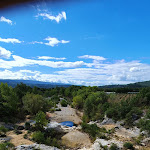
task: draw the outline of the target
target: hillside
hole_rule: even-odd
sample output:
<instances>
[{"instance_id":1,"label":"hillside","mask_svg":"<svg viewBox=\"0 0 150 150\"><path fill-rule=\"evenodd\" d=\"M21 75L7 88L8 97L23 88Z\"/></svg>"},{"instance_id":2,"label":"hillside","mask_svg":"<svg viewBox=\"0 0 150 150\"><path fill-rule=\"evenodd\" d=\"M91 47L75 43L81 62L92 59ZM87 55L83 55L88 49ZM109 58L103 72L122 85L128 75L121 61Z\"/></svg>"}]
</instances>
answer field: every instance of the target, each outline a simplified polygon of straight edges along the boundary
<instances>
[{"instance_id":1,"label":"hillside","mask_svg":"<svg viewBox=\"0 0 150 150\"><path fill-rule=\"evenodd\" d=\"M10 86L15 87L17 84L22 83L23 83L29 86L34 87L35 86L41 88L47 88L62 87L69 87L70 85L69 84L55 83L47 82L43 82L32 80L11 80L7 79L7 80L0 79L0 84L1 82L6 83Z\"/></svg>"},{"instance_id":2,"label":"hillside","mask_svg":"<svg viewBox=\"0 0 150 150\"><path fill-rule=\"evenodd\" d=\"M150 81L142 81L144 82L139 82L122 85L120 84L115 85L111 85L99 86L101 88L137 88L150 87Z\"/></svg>"}]
</instances>

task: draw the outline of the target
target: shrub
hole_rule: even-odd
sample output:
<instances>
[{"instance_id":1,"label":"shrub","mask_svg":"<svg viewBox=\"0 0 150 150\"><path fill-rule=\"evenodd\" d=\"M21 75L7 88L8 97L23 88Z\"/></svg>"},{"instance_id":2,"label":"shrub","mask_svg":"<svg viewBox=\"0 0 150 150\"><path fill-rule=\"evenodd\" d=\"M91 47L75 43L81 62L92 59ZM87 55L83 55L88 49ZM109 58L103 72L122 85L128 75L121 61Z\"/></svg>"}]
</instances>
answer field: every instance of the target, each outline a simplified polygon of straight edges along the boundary
<instances>
[{"instance_id":1,"label":"shrub","mask_svg":"<svg viewBox=\"0 0 150 150\"><path fill-rule=\"evenodd\" d=\"M12 143L8 142L4 143L1 143L0 146L0 150L5 150L12 149L14 146Z\"/></svg>"},{"instance_id":2,"label":"shrub","mask_svg":"<svg viewBox=\"0 0 150 150\"><path fill-rule=\"evenodd\" d=\"M146 114L146 118L150 119L150 109L149 109Z\"/></svg>"},{"instance_id":3,"label":"shrub","mask_svg":"<svg viewBox=\"0 0 150 150\"><path fill-rule=\"evenodd\" d=\"M113 143L110 147L109 150L118 150L119 149L117 145Z\"/></svg>"},{"instance_id":4,"label":"shrub","mask_svg":"<svg viewBox=\"0 0 150 150\"><path fill-rule=\"evenodd\" d=\"M27 134L24 134L23 138L24 136L24 139L26 139L28 138Z\"/></svg>"},{"instance_id":5,"label":"shrub","mask_svg":"<svg viewBox=\"0 0 150 150\"><path fill-rule=\"evenodd\" d=\"M8 130L8 129L3 126L0 127L0 132L3 132L5 135Z\"/></svg>"},{"instance_id":6,"label":"shrub","mask_svg":"<svg viewBox=\"0 0 150 150\"><path fill-rule=\"evenodd\" d=\"M99 126L98 128L96 124L93 124L89 125L91 124L82 123L81 126L82 126L82 130L90 135L91 138L96 138L96 136L99 132L100 131L99 128Z\"/></svg>"},{"instance_id":7,"label":"shrub","mask_svg":"<svg viewBox=\"0 0 150 150\"><path fill-rule=\"evenodd\" d=\"M46 116L44 112L40 111L41 112L37 113L35 118L36 124L35 125L37 130L43 130L43 128L46 124L47 126L48 121L46 120Z\"/></svg>"},{"instance_id":8,"label":"shrub","mask_svg":"<svg viewBox=\"0 0 150 150\"><path fill-rule=\"evenodd\" d=\"M123 147L126 149L129 149L134 150L133 144L129 142L125 142L127 143L124 143Z\"/></svg>"},{"instance_id":9,"label":"shrub","mask_svg":"<svg viewBox=\"0 0 150 150\"><path fill-rule=\"evenodd\" d=\"M28 130L32 127L31 126L29 122L26 122L25 125L25 129Z\"/></svg>"},{"instance_id":10,"label":"shrub","mask_svg":"<svg viewBox=\"0 0 150 150\"><path fill-rule=\"evenodd\" d=\"M32 136L33 140L37 142L38 143L44 143L45 140L44 135L41 131L36 131L38 132L34 132Z\"/></svg>"},{"instance_id":11,"label":"shrub","mask_svg":"<svg viewBox=\"0 0 150 150\"><path fill-rule=\"evenodd\" d=\"M67 107L68 104L66 100L62 100L61 103L62 108L63 107Z\"/></svg>"},{"instance_id":12,"label":"shrub","mask_svg":"<svg viewBox=\"0 0 150 150\"><path fill-rule=\"evenodd\" d=\"M142 119L141 118L138 124L137 124L139 128L140 126L141 130L146 130L149 134L150 132L150 120Z\"/></svg>"}]
</instances>

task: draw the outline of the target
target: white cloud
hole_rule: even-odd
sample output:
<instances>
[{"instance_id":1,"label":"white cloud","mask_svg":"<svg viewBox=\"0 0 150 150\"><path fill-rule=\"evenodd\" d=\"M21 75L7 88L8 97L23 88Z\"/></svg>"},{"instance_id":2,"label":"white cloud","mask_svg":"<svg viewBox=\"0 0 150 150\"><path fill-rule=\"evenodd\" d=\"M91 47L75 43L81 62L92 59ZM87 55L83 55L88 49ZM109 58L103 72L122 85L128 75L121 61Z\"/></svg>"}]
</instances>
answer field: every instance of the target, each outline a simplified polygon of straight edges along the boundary
<instances>
[{"instance_id":1,"label":"white cloud","mask_svg":"<svg viewBox=\"0 0 150 150\"><path fill-rule=\"evenodd\" d=\"M45 44L43 42L33 41L33 42L28 43L30 44Z\"/></svg>"},{"instance_id":2,"label":"white cloud","mask_svg":"<svg viewBox=\"0 0 150 150\"><path fill-rule=\"evenodd\" d=\"M100 61L105 60L107 59L105 58L100 56L88 55L84 55L82 56L77 57L79 58L86 59L91 59Z\"/></svg>"},{"instance_id":3,"label":"white cloud","mask_svg":"<svg viewBox=\"0 0 150 150\"><path fill-rule=\"evenodd\" d=\"M14 60L8 61L1 59L0 60L0 68L10 69L14 67L18 67L33 66L37 65L41 66L45 66L53 68L72 68L80 67L85 64L84 63L83 61L69 62L58 61L56 62L52 61L40 60L28 59L20 57L21 56L12 55L12 56Z\"/></svg>"},{"instance_id":4,"label":"white cloud","mask_svg":"<svg viewBox=\"0 0 150 150\"><path fill-rule=\"evenodd\" d=\"M7 50L4 48L0 46L0 58L6 58L6 59L10 58L10 57L12 53L8 50Z\"/></svg>"},{"instance_id":5,"label":"white cloud","mask_svg":"<svg viewBox=\"0 0 150 150\"><path fill-rule=\"evenodd\" d=\"M142 81L150 80L150 64L145 64L138 61L132 61L126 62L125 60L123 61L116 61L109 63L105 62L101 63L101 61L94 63L86 63L82 61L69 62L59 61L47 61L47 59L51 59L58 60L63 58L50 57L46 56L38 56L40 57L38 58L43 60L28 59L20 57L21 56L12 55L13 59L14 60L6 60L0 59L0 68L6 69L6 70L2 72L0 70L0 78L5 78L22 79L26 79L52 82L56 82L83 85L91 85L91 86L95 85L100 86L98 85L113 84L124 84ZM18 71L18 72L7 70L9 69L13 69L13 67L17 68L22 67L31 67L35 69L41 67L44 66L52 68L61 68L61 71L57 71L49 73L50 74L46 73L37 71L33 71L24 69ZM39 67L36 66L38 65Z\"/></svg>"},{"instance_id":6,"label":"white cloud","mask_svg":"<svg viewBox=\"0 0 150 150\"><path fill-rule=\"evenodd\" d=\"M12 44L17 43L21 43L21 41L17 39L13 38L10 38L4 39L0 37L0 42L10 43L14 43Z\"/></svg>"},{"instance_id":7,"label":"white cloud","mask_svg":"<svg viewBox=\"0 0 150 150\"><path fill-rule=\"evenodd\" d=\"M71 41L67 41L63 40L60 41L56 38L48 37L44 39L48 41L49 42L44 44L50 46L52 46L53 47L59 44L59 43L66 44L64 43L69 43Z\"/></svg>"},{"instance_id":8,"label":"white cloud","mask_svg":"<svg viewBox=\"0 0 150 150\"><path fill-rule=\"evenodd\" d=\"M58 23L63 19L66 20L67 18L66 17L66 13L64 11L60 13L56 16L54 16L50 14L46 13L40 13L35 17L39 17L40 16L45 18L43 19L47 19L54 20Z\"/></svg>"},{"instance_id":9,"label":"white cloud","mask_svg":"<svg viewBox=\"0 0 150 150\"><path fill-rule=\"evenodd\" d=\"M38 59L42 59L46 60L50 59L57 60L65 60L66 58L65 57L59 58L46 56L39 56Z\"/></svg>"},{"instance_id":10,"label":"white cloud","mask_svg":"<svg viewBox=\"0 0 150 150\"><path fill-rule=\"evenodd\" d=\"M13 24L11 20L10 19L6 19L6 18L2 16L0 19L0 22L5 22L11 25Z\"/></svg>"}]
</instances>

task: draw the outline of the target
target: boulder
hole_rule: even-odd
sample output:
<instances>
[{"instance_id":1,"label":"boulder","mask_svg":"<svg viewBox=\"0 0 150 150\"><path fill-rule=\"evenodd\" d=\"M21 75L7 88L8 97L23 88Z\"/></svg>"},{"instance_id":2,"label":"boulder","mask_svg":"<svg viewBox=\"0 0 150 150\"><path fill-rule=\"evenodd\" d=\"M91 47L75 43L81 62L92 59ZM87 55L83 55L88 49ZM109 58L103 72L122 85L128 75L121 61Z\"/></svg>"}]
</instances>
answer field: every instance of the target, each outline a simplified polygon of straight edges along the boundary
<instances>
[{"instance_id":1,"label":"boulder","mask_svg":"<svg viewBox=\"0 0 150 150\"><path fill-rule=\"evenodd\" d=\"M2 143L9 142L11 139L11 137L1 137L0 139L0 143Z\"/></svg>"},{"instance_id":2,"label":"boulder","mask_svg":"<svg viewBox=\"0 0 150 150\"><path fill-rule=\"evenodd\" d=\"M26 128L23 126L19 126L18 125L17 130L24 130Z\"/></svg>"},{"instance_id":3,"label":"boulder","mask_svg":"<svg viewBox=\"0 0 150 150\"><path fill-rule=\"evenodd\" d=\"M3 124L5 125L3 126L9 130L14 130L14 125L12 124Z\"/></svg>"},{"instance_id":4,"label":"boulder","mask_svg":"<svg viewBox=\"0 0 150 150\"><path fill-rule=\"evenodd\" d=\"M72 131L66 134L62 137L62 144L68 147L73 148L80 148L87 147L91 146L91 143L88 135L79 131Z\"/></svg>"}]
</instances>

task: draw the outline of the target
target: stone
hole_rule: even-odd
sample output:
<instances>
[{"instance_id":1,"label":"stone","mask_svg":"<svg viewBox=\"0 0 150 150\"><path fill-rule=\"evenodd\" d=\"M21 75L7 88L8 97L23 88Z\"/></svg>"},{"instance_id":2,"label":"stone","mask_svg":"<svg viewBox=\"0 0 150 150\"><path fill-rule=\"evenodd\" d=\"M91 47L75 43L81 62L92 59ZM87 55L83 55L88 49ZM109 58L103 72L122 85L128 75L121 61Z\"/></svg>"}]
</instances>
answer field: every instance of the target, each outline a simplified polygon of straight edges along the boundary
<instances>
[{"instance_id":1,"label":"stone","mask_svg":"<svg viewBox=\"0 0 150 150\"><path fill-rule=\"evenodd\" d=\"M18 125L17 130L24 130L26 128L23 126L19 126Z\"/></svg>"}]
</instances>

